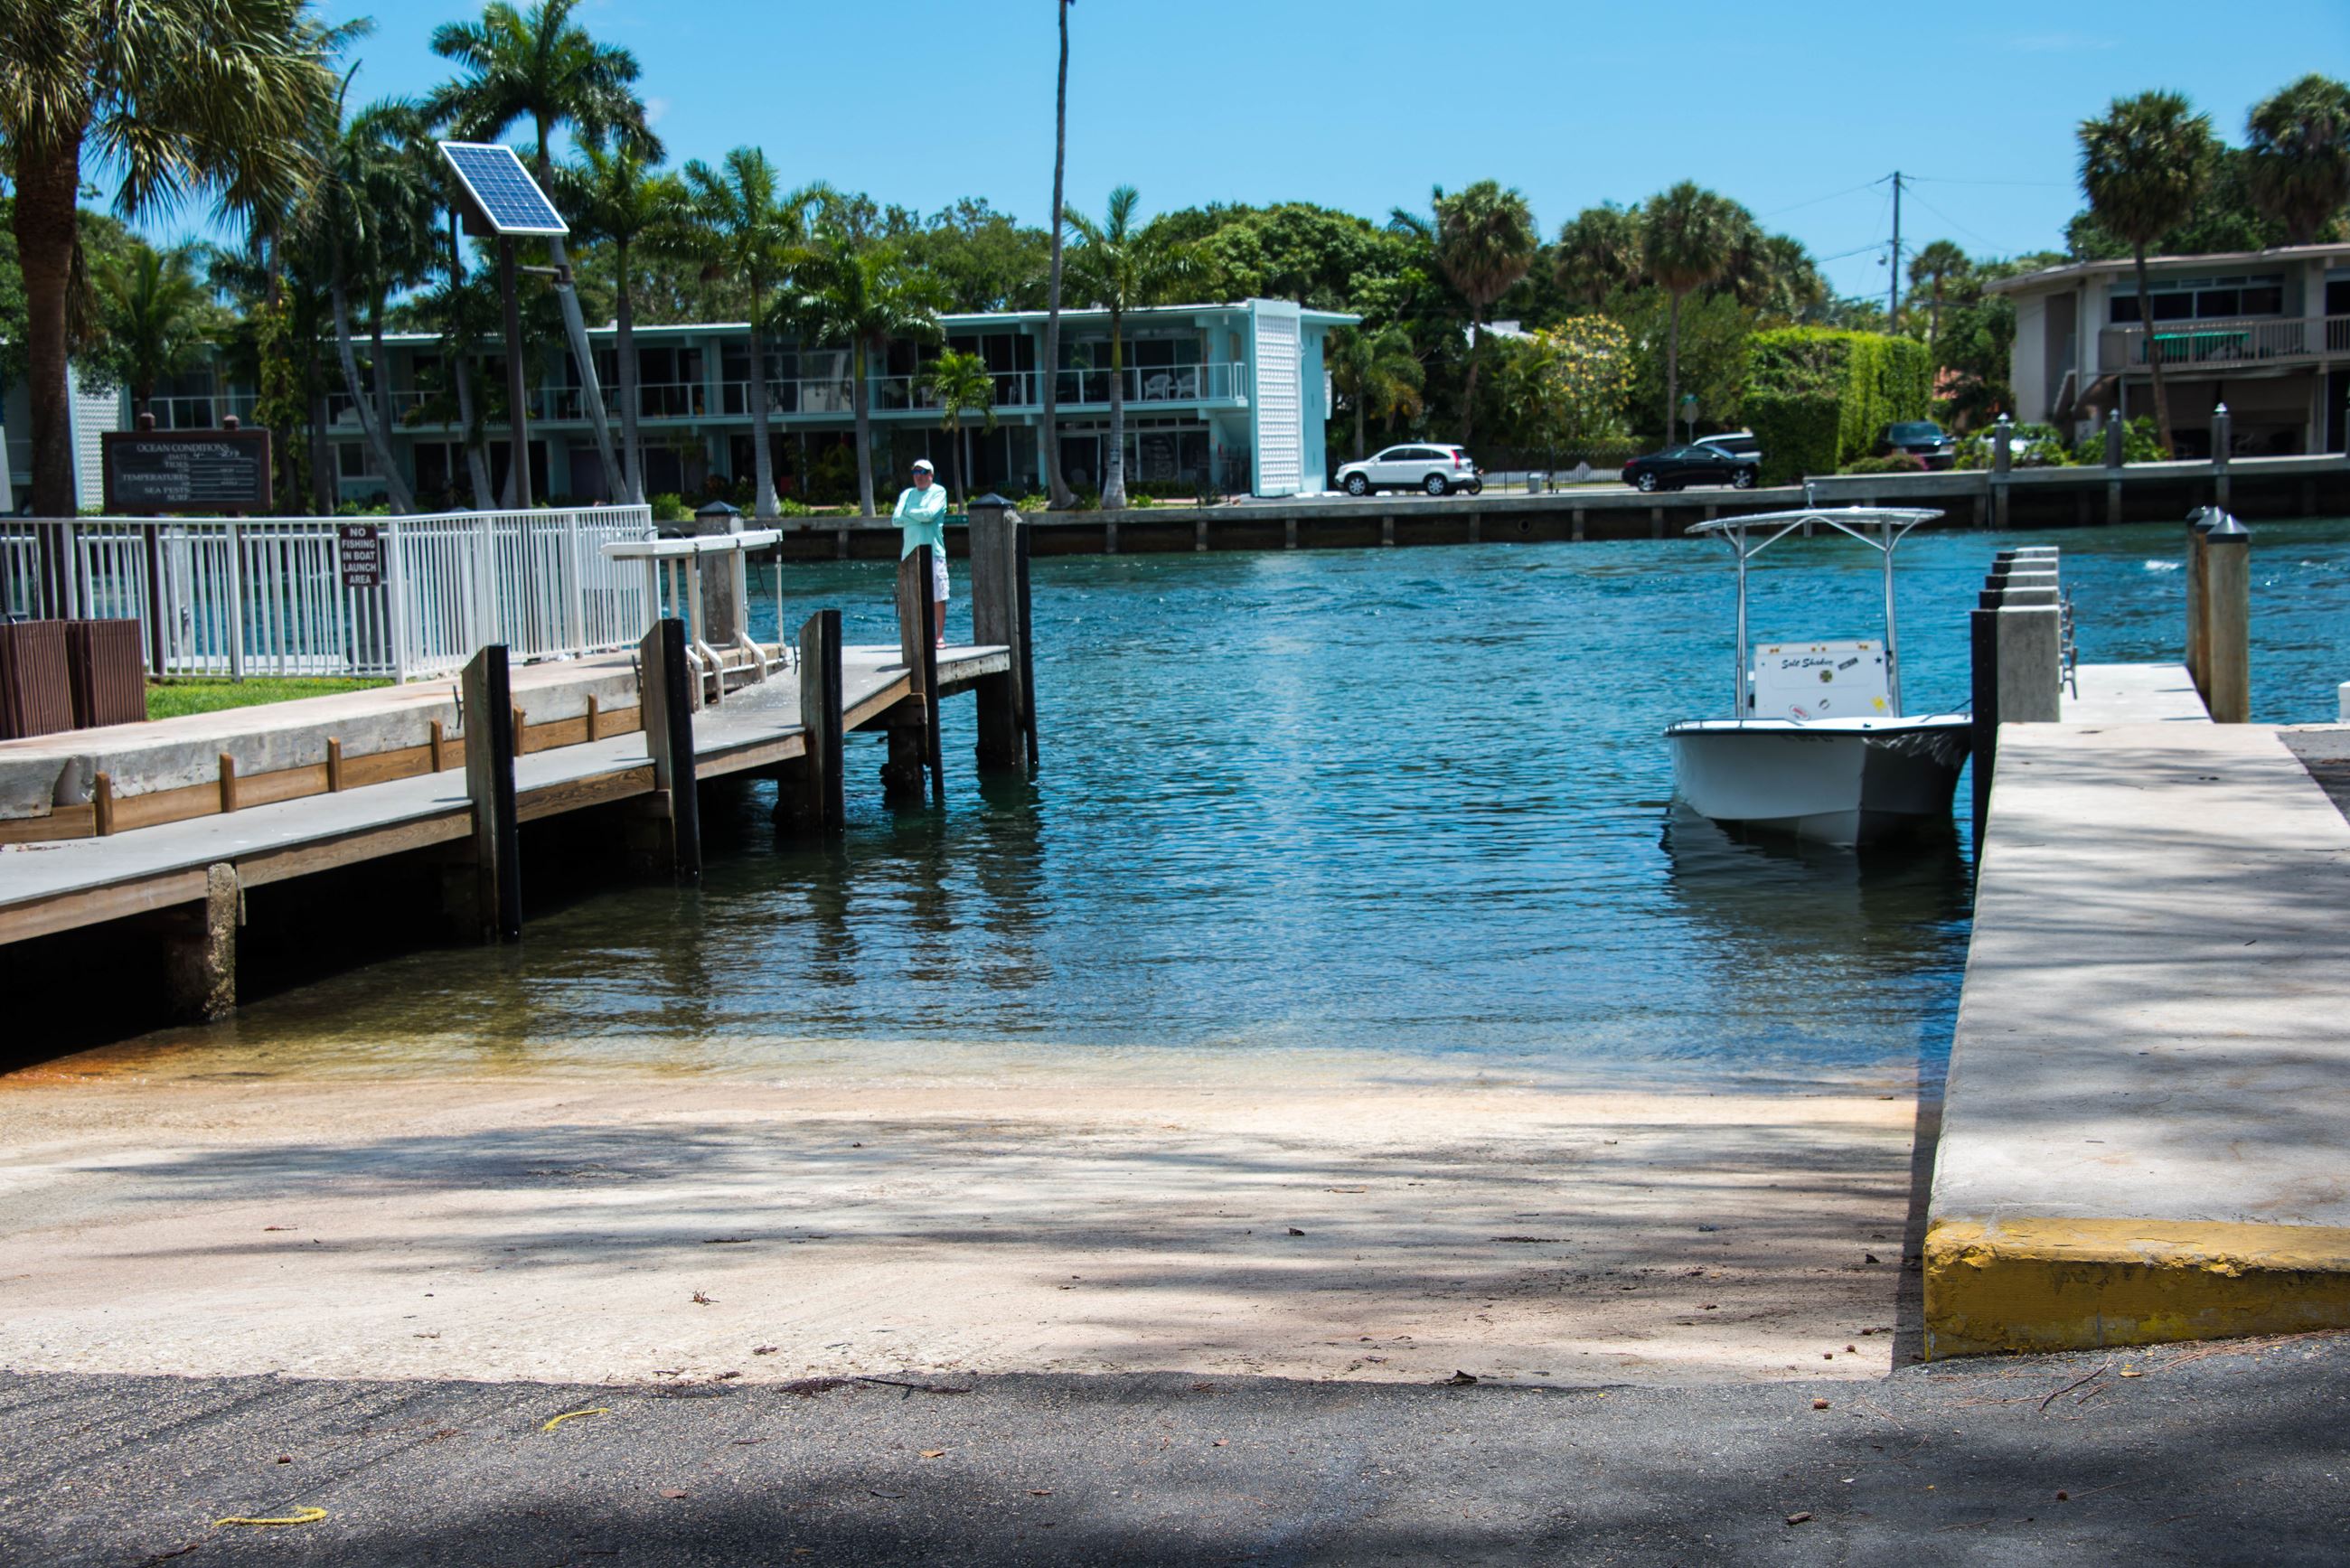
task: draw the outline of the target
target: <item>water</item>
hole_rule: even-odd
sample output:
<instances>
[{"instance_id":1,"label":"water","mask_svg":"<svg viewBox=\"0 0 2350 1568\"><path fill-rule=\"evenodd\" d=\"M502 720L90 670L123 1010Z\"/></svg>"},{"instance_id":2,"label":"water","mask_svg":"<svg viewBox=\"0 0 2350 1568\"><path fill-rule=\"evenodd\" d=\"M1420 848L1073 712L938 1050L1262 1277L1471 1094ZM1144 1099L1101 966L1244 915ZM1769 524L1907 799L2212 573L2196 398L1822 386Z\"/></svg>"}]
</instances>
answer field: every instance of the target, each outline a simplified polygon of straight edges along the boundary
<instances>
[{"instance_id":1,"label":"water","mask_svg":"<svg viewBox=\"0 0 2350 1568\"><path fill-rule=\"evenodd\" d=\"M851 742L849 834L831 850L772 849L766 785L712 800L713 857L700 891L613 888L528 917L519 950L439 950L374 964L255 1003L221 1030L158 1036L140 1049L197 1047L211 1070L616 1069L770 1075L816 1068L1001 1073L1054 1064L1260 1065L1272 1054L1378 1057L1386 1071L1707 1085L1938 1076L1947 1050L1967 936L1965 832L1875 857L1744 846L1670 809L1667 723L1727 711L1731 581L1719 544L1671 542L1040 560L1035 573L1044 770L1033 783L974 783L969 701L947 704L948 805L894 815L879 804L877 742ZM2278 722L2331 721L2334 683L2350 672L2350 523L2262 525L2254 546L2254 716ZM2182 614L2178 527L2057 535L2089 662L2175 659ZM1908 707L1918 712L1966 701L1965 611L2000 537L1954 533L1913 538L1899 578ZM1756 638L1877 634L1879 582L1872 552L1823 537L1782 541L1757 565ZM891 641L886 566L793 568L785 615L841 603L852 641Z\"/></svg>"}]
</instances>

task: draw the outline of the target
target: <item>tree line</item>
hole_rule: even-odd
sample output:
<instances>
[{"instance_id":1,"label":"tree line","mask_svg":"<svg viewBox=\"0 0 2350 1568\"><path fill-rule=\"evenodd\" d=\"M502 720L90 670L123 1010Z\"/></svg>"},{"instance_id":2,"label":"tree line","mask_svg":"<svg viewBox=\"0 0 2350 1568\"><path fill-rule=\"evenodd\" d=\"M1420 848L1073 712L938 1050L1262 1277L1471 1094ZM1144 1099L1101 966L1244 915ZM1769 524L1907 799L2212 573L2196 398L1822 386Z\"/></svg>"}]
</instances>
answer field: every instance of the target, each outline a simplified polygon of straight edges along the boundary
<instances>
[{"instance_id":1,"label":"tree line","mask_svg":"<svg viewBox=\"0 0 2350 1568\"><path fill-rule=\"evenodd\" d=\"M1270 296L1362 317L1331 338L1334 446L1409 433L1527 448L1597 450L1739 420L1756 334L1797 325L1906 334L1929 346L1943 410L1963 428L2005 408L2013 310L1987 283L2067 259L2117 254L2147 254L2338 238L2350 190L2350 88L2312 74L2252 108L2240 149L2175 93L2125 99L2080 128L2083 210L2061 252L1990 258L1939 239L1904 258L1910 294L1897 319L1880 300L1836 299L1806 248L1724 195L1686 181L1636 204L1587 207L1547 235L1520 192L1484 179L1376 220L1304 202L1196 206L1147 216L1132 187L1115 190L1098 218L1063 206L1069 4L1055 0L1060 48L1052 220L1028 225L973 197L929 214L785 175L755 146L671 169L646 116L634 56L588 34L570 0L491 4L432 35L452 77L424 98L351 104L349 58L369 24L326 25L298 0L0 0L0 167L12 183L0 271L0 337L31 392L35 511L54 515L71 504L66 365L145 399L214 344L259 398L255 418L277 433L285 494L327 510L336 493L325 434L329 395L348 400L396 508L414 506L389 438L406 421L456 428L473 505L500 505L487 433L508 411L483 352L501 326L495 283L455 223L456 193L435 141L513 138L573 226L539 256L559 281L522 290L526 338L567 357L609 495L644 498L634 327L684 321L747 320L756 380L778 336L848 352L859 508L874 511L868 363L898 342L939 343L941 313L1046 309L1045 370L1055 369L1063 301L1109 312L1111 368L1123 369L1126 317L1158 303ZM923 382L950 428L992 420L990 378L974 355L925 357ZM238 243L157 251L123 226L191 197L209 197ZM402 407L385 370L388 331L437 335L439 360ZM768 399L752 395L752 504L763 516L776 510ZM587 320L617 324L619 431L609 430ZM1124 503L1122 376L1114 374L1102 505ZM119 179L114 217L82 209L84 161ZM1042 443L1054 504L1073 504L1051 440ZM2168 410L2156 366L2158 420L2168 445Z\"/></svg>"}]
</instances>

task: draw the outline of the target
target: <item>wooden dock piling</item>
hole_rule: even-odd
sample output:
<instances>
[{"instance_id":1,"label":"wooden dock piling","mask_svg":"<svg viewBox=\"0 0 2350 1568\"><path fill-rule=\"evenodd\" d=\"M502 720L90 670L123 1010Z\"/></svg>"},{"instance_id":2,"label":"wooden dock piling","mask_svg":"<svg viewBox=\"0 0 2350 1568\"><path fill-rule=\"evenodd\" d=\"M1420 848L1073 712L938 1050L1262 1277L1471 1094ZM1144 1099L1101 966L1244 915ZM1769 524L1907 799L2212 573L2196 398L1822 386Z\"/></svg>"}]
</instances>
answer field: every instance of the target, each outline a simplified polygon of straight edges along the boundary
<instances>
[{"instance_id":1,"label":"wooden dock piling","mask_svg":"<svg viewBox=\"0 0 2350 1568\"><path fill-rule=\"evenodd\" d=\"M675 617L659 620L639 642L640 709L654 784L653 793L638 805L630 832L632 855L640 870L688 883L700 882L702 869L692 716L694 687L699 679L689 659L684 623Z\"/></svg>"},{"instance_id":2,"label":"wooden dock piling","mask_svg":"<svg viewBox=\"0 0 2350 1568\"><path fill-rule=\"evenodd\" d=\"M888 728L889 754L883 769L885 797L895 803L919 802L922 794L922 774L927 769L935 798L943 799L943 778L940 753L937 663L937 607L932 596L933 571L929 545L919 546L901 559L896 583L901 661L909 671L910 696L889 711Z\"/></svg>"},{"instance_id":3,"label":"wooden dock piling","mask_svg":"<svg viewBox=\"0 0 2350 1568\"><path fill-rule=\"evenodd\" d=\"M507 647L494 643L483 648L466 666L460 684L463 701L464 767L473 812L471 880L461 918L484 941L520 940L521 919L518 821L514 771L515 742Z\"/></svg>"},{"instance_id":4,"label":"wooden dock piling","mask_svg":"<svg viewBox=\"0 0 2350 1568\"><path fill-rule=\"evenodd\" d=\"M991 494L971 504L971 587L974 643L1011 648L1010 668L1002 674L984 677L976 684L978 764L983 770L1015 770L1030 758L1032 669L1027 637L1028 615L1027 524L1003 497Z\"/></svg>"},{"instance_id":5,"label":"wooden dock piling","mask_svg":"<svg viewBox=\"0 0 2350 1568\"><path fill-rule=\"evenodd\" d=\"M777 813L779 820L803 832L818 835L836 833L845 826L845 737L842 723L842 619L838 609L822 609L806 618L798 634L799 710L806 738L805 754L787 766L779 780Z\"/></svg>"},{"instance_id":6,"label":"wooden dock piling","mask_svg":"<svg viewBox=\"0 0 2350 1568\"><path fill-rule=\"evenodd\" d=\"M2207 709L2215 723L2249 722L2249 532L2240 521L2223 513L2204 536L2205 570L2202 597L2206 621Z\"/></svg>"}]
</instances>

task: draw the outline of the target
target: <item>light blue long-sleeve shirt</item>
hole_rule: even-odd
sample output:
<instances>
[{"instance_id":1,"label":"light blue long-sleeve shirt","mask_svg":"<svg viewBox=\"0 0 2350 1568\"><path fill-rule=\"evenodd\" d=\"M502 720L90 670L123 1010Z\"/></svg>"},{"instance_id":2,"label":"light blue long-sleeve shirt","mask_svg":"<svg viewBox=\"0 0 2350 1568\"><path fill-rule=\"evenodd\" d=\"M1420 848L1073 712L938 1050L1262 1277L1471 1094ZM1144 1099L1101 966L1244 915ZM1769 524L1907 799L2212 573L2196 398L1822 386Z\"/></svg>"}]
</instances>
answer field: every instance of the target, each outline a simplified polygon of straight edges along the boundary
<instances>
[{"instance_id":1,"label":"light blue long-sleeve shirt","mask_svg":"<svg viewBox=\"0 0 2350 1568\"><path fill-rule=\"evenodd\" d=\"M943 521L948 505L944 487L935 483L923 490L910 486L900 491L892 516L901 526L901 559L925 544L944 554Z\"/></svg>"}]
</instances>

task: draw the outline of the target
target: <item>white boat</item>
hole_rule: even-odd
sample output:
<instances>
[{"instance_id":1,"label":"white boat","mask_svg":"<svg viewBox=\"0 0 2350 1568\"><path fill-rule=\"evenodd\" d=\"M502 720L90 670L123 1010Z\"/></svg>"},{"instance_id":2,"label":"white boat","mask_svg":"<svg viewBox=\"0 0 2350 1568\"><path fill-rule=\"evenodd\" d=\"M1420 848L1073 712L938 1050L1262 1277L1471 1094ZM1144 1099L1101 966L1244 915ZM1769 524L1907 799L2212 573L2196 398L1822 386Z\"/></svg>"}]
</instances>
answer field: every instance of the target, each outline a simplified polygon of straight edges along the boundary
<instances>
[{"instance_id":1,"label":"white boat","mask_svg":"<svg viewBox=\"0 0 2350 1568\"><path fill-rule=\"evenodd\" d=\"M1689 533L1721 537L1733 550L1737 580L1736 679L1731 717L1677 722L1667 731L1679 795L1692 809L1731 829L1787 834L1834 846L1860 846L1931 821L1948 822L1955 783L1970 750L1972 721L1964 712L1907 716L1902 708L1893 584L1893 556L1902 536L1938 510L1843 506L1747 515L1699 524ZM1806 524L1828 526L1880 552L1884 576L1885 636L1877 640L1773 643L1749 653L1747 571L1753 556Z\"/></svg>"}]
</instances>

